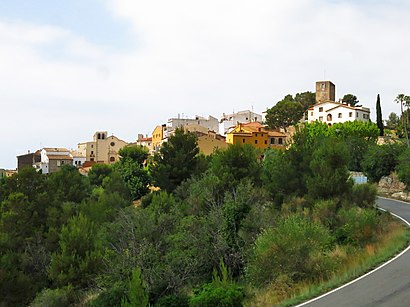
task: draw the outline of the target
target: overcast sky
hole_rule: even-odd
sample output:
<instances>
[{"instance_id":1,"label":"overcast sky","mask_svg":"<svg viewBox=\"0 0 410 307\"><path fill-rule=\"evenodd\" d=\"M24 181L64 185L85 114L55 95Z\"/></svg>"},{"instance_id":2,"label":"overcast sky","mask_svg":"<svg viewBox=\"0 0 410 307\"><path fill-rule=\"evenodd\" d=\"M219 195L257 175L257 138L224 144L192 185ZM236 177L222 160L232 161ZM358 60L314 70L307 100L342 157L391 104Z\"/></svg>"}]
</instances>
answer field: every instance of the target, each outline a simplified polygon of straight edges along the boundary
<instances>
[{"instance_id":1,"label":"overcast sky","mask_svg":"<svg viewBox=\"0 0 410 307\"><path fill-rule=\"evenodd\" d=\"M91 140L95 131L104 130L128 142L135 141L138 133L150 134L155 126L180 113L190 117L196 115L220 117L222 113L250 109L261 112L272 106L287 94L315 90L315 81L326 79L335 83L337 99L348 93L354 93L363 105L371 108L374 121L376 96L381 95L383 118L387 118L390 112L399 112L399 107L393 100L400 93L410 94L410 17L410 1L404 0L341 1L335 0L234 0L230 1L160 0L156 1L122 0L74 0L66 1L44 0L1 0L0 6L0 134L2 142L0 154L0 168L16 169L16 155L44 147L58 147L77 148L77 143Z\"/></svg>"}]
</instances>

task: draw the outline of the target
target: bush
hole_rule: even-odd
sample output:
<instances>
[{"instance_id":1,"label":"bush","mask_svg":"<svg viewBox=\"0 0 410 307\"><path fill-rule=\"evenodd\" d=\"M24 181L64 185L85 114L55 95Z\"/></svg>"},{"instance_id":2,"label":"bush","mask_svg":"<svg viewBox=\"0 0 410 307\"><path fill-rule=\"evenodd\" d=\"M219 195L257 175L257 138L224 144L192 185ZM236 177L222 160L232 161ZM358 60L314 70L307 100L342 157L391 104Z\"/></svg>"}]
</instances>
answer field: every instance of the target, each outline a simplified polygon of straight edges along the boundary
<instances>
[{"instance_id":1,"label":"bush","mask_svg":"<svg viewBox=\"0 0 410 307\"><path fill-rule=\"evenodd\" d=\"M390 175L390 173L394 171L398 163L398 159L400 154L405 150L404 146L400 143L393 143L395 144L375 145L370 147L368 151L365 155L362 164L363 170L364 172L371 182L378 182L381 178L381 177Z\"/></svg>"},{"instance_id":2,"label":"bush","mask_svg":"<svg viewBox=\"0 0 410 307\"><path fill-rule=\"evenodd\" d=\"M75 301L71 285L67 287L54 289L45 289L39 293L31 305L33 307L41 307L45 306L50 307L58 307L71 306Z\"/></svg>"},{"instance_id":3,"label":"bush","mask_svg":"<svg viewBox=\"0 0 410 307\"><path fill-rule=\"evenodd\" d=\"M375 203L376 198L377 194L377 188L375 185L366 183L368 184L357 184L353 186L351 198L353 203L362 208L372 208Z\"/></svg>"},{"instance_id":4,"label":"bush","mask_svg":"<svg viewBox=\"0 0 410 307\"><path fill-rule=\"evenodd\" d=\"M399 161L396 169L397 169L398 176L401 181L405 184L406 184L406 189L410 191L410 148L407 148L399 157Z\"/></svg>"},{"instance_id":5,"label":"bush","mask_svg":"<svg viewBox=\"0 0 410 307\"><path fill-rule=\"evenodd\" d=\"M287 275L294 281L304 280L312 277L319 278L330 272L333 267L327 259L326 251L331 247L332 242L332 238L328 229L319 223L313 222L296 214L285 219L280 220L275 228L270 228L260 235L256 241L253 253L250 258L247 270L247 276L252 284L256 286L262 286L276 280L281 275Z\"/></svg>"},{"instance_id":6,"label":"bush","mask_svg":"<svg viewBox=\"0 0 410 307\"><path fill-rule=\"evenodd\" d=\"M188 307L189 305L189 301L188 297L180 295L176 295L174 294L172 295L168 295L160 298L155 305L155 307Z\"/></svg>"},{"instance_id":7,"label":"bush","mask_svg":"<svg viewBox=\"0 0 410 307\"><path fill-rule=\"evenodd\" d=\"M117 307L121 306L121 300L124 295L126 290L124 285L120 284L116 284L118 285L114 285L112 288L102 291L89 305L89 307Z\"/></svg>"},{"instance_id":8,"label":"bush","mask_svg":"<svg viewBox=\"0 0 410 307\"><path fill-rule=\"evenodd\" d=\"M379 218L375 209L350 208L352 209L341 209L338 215L342 225L337 231L338 240L342 243L347 243L352 244L358 246L362 246L374 240L378 227Z\"/></svg>"},{"instance_id":9,"label":"bush","mask_svg":"<svg viewBox=\"0 0 410 307\"><path fill-rule=\"evenodd\" d=\"M195 295L190 300L190 306L210 307L219 306L241 306L245 296L244 288L241 286L236 284L231 278L226 267L221 260L221 278L218 274L216 270L214 270L212 282L207 284L203 285L201 289L194 291Z\"/></svg>"}]
</instances>

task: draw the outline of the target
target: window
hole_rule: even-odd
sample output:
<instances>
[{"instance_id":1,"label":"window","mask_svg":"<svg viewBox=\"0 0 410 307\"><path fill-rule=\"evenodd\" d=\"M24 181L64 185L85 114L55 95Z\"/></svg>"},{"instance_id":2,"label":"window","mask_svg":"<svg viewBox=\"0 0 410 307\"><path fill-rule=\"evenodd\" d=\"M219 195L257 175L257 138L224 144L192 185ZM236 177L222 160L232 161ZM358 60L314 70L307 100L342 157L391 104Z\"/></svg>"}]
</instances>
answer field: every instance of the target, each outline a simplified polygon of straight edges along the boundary
<instances>
[{"instance_id":1,"label":"window","mask_svg":"<svg viewBox=\"0 0 410 307\"><path fill-rule=\"evenodd\" d=\"M91 149L92 148L95 146L91 145Z\"/></svg>"},{"instance_id":2,"label":"window","mask_svg":"<svg viewBox=\"0 0 410 307\"><path fill-rule=\"evenodd\" d=\"M115 142L111 142L110 144L113 148L115 146Z\"/></svg>"},{"instance_id":3,"label":"window","mask_svg":"<svg viewBox=\"0 0 410 307\"><path fill-rule=\"evenodd\" d=\"M258 144L258 140L255 140L255 144Z\"/></svg>"},{"instance_id":4,"label":"window","mask_svg":"<svg viewBox=\"0 0 410 307\"><path fill-rule=\"evenodd\" d=\"M278 139L278 144L281 145L283 144L283 139L281 138Z\"/></svg>"},{"instance_id":5,"label":"window","mask_svg":"<svg viewBox=\"0 0 410 307\"><path fill-rule=\"evenodd\" d=\"M313 110L311 113L311 116L313 116Z\"/></svg>"},{"instance_id":6,"label":"window","mask_svg":"<svg viewBox=\"0 0 410 307\"><path fill-rule=\"evenodd\" d=\"M244 142L242 143L245 143L245 139L241 140Z\"/></svg>"},{"instance_id":7,"label":"window","mask_svg":"<svg viewBox=\"0 0 410 307\"><path fill-rule=\"evenodd\" d=\"M323 112L323 107L319 107L319 112Z\"/></svg>"},{"instance_id":8,"label":"window","mask_svg":"<svg viewBox=\"0 0 410 307\"><path fill-rule=\"evenodd\" d=\"M338 118L342 118L342 113L338 113Z\"/></svg>"},{"instance_id":9,"label":"window","mask_svg":"<svg viewBox=\"0 0 410 307\"><path fill-rule=\"evenodd\" d=\"M94 158L90 158L90 161L94 161Z\"/></svg>"},{"instance_id":10,"label":"window","mask_svg":"<svg viewBox=\"0 0 410 307\"><path fill-rule=\"evenodd\" d=\"M263 137L264 135L262 132L261 136Z\"/></svg>"},{"instance_id":11,"label":"window","mask_svg":"<svg viewBox=\"0 0 410 307\"><path fill-rule=\"evenodd\" d=\"M91 151L91 155L95 154L94 153L94 151Z\"/></svg>"},{"instance_id":12,"label":"window","mask_svg":"<svg viewBox=\"0 0 410 307\"><path fill-rule=\"evenodd\" d=\"M349 117L352 117L352 112L349 112Z\"/></svg>"},{"instance_id":13,"label":"window","mask_svg":"<svg viewBox=\"0 0 410 307\"><path fill-rule=\"evenodd\" d=\"M257 117L256 116L254 120L257 121Z\"/></svg>"},{"instance_id":14,"label":"window","mask_svg":"<svg viewBox=\"0 0 410 307\"><path fill-rule=\"evenodd\" d=\"M320 116L319 119L319 121L323 121L323 116Z\"/></svg>"},{"instance_id":15,"label":"window","mask_svg":"<svg viewBox=\"0 0 410 307\"><path fill-rule=\"evenodd\" d=\"M271 144L275 144L275 138L271 138L270 141Z\"/></svg>"},{"instance_id":16,"label":"window","mask_svg":"<svg viewBox=\"0 0 410 307\"><path fill-rule=\"evenodd\" d=\"M248 118L247 116L245 120L248 120Z\"/></svg>"},{"instance_id":17,"label":"window","mask_svg":"<svg viewBox=\"0 0 410 307\"><path fill-rule=\"evenodd\" d=\"M264 144L267 144L267 140L266 141L265 139Z\"/></svg>"},{"instance_id":18,"label":"window","mask_svg":"<svg viewBox=\"0 0 410 307\"><path fill-rule=\"evenodd\" d=\"M57 167L60 167L61 165L61 161L59 160L56 161Z\"/></svg>"},{"instance_id":19,"label":"window","mask_svg":"<svg viewBox=\"0 0 410 307\"><path fill-rule=\"evenodd\" d=\"M115 157L110 157L110 162L115 162Z\"/></svg>"},{"instance_id":20,"label":"window","mask_svg":"<svg viewBox=\"0 0 410 307\"><path fill-rule=\"evenodd\" d=\"M327 117L327 121L332 121L332 114L328 114Z\"/></svg>"},{"instance_id":21,"label":"window","mask_svg":"<svg viewBox=\"0 0 410 307\"><path fill-rule=\"evenodd\" d=\"M358 117L359 116L357 111L356 113L356 117Z\"/></svg>"},{"instance_id":22,"label":"window","mask_svg":"<svg viewBox=\"0 0 410 307\"><path fill-rule=\"evenodd\" d=\"M256 133L255 136L256 137L259 135Z\"/></svg>"}]
</instances>

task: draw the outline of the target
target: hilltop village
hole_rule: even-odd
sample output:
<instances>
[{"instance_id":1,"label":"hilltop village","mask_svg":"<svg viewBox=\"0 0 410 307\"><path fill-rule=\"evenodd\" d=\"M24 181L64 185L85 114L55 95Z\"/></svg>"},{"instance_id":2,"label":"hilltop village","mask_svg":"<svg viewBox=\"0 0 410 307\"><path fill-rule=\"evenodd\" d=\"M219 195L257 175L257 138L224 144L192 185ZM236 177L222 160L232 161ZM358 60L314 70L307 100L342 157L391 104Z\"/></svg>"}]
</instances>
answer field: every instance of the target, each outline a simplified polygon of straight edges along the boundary
<instances>
[{"instance_id":1,"label":"hilltop village","mask_svg":"<svg viewBox=\"0 0 410 307\"><path fill-rule=\"evenodd\" d=\"M225 149L231 144L248 144L263 150L267 148L285 148L293 133L292 129L287 130L281 127L269 128L265 125L266 119L266 111L259 114L250 109L230 114L223 114L219 119L210 115L207 119L197 115L193 118L176 117L168 119L167 123L158 124L153 130L151 135L145 135L139 134L134 142L127 142L114 135L109 135L108 131L99 131L95 132L91 141L79 142L76 151L65 148L45 147L17 156L17 171L27 166L31 166L45 174L52 173L58 171L62 165L68 164L76 166L82 174L86 174L95 163L112 164L119 160L119 150L125 146L134 145L140 145L148 148L150 154L153 155L160 150L163 143L174 134L177 127L196 135L199 151L205 155L209 155L217 149ZM300 122L307 122L311 123L317 121L323 122L330 126L336 123L342 123L348 121L370 121L370 109L362 106L353 106L340 100L336 101L335 92L335 85L329 81L316 81L315 104L308 109ZM13 175L13 170L2 174Z\"/></svg>"}]
</instances>

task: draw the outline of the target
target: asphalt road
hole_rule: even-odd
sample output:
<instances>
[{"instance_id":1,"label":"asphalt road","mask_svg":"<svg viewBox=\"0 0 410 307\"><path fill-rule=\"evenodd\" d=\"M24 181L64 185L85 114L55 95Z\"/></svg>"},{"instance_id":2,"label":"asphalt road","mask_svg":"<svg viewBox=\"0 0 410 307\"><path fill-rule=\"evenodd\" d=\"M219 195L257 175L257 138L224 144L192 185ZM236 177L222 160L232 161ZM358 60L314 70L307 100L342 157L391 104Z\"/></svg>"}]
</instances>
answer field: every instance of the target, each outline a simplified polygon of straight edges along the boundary
<instances>
[{"instance_id":1,"label":"asphalt road","mask_svg":"<svg viewBox=\"0 0 410 307\"><path fill-rule=\"evenodd\" d=\"M398 257L379 269L367 274L359 279L339 288L312 301L297 306L322 307L332 306L334 307L379 306L397 307L402 306L410 306L410 249L405 249L407 250ZM410 205L402 202L379 198L377 201L378 206L387 210L397 215L410 222Z\"/></svg>"}]
</instances>

